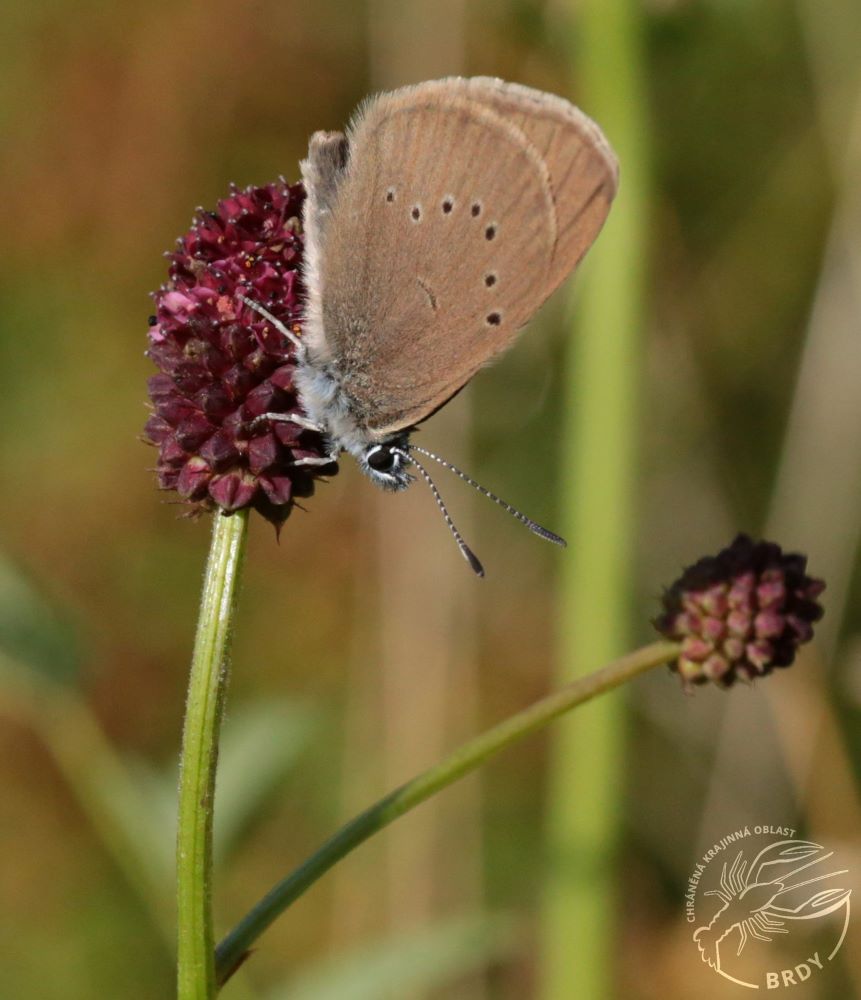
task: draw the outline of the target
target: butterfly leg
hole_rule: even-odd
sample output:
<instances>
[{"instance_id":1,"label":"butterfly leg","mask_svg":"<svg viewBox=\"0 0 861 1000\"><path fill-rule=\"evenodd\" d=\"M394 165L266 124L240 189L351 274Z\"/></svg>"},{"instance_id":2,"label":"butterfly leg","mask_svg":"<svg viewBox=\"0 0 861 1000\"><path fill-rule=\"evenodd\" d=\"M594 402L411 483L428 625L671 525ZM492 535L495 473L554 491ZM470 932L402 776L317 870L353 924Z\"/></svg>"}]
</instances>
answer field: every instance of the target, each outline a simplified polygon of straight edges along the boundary
<instances>
[{"instance_id":1,"label":"butterfly leg","mask_svg":"<svg viewBox=\"0 0 861 1000\"><path fill-rule=\"evenodd\" d=\"M339 456L335 453L323 456L313 456L300 459L293 462L293 466L326 466L337 462Z\"/></svg>"},{"instance_id":2,"label":"butterfly leg","mask_svg":"<svg viewBox=\"0 0 861 1000\"><path fill-rule=\"evenodd\" d=\"M270 312L264 306L243 295L239 295L240 299L246 306L259 314L269 321L283 336L291 342L296 349L299 359L303 358L305 354L305 346L302 342L283 322L279 320Z\"/></svg>"},{"instance_id":3,"label":"butterfly leg","mask_svg":"<svg viewBox=\"0 0 861 1000\"><path fill-rule=\"evenodd\" d=\"M292 423L306 430L323 433L324 429L319 425L304 416L293 413L287 414L281 413L269 412L260 415L254 419L251 425L253 431L263 422L267 421L285 423ZM337 462L338 456L337 451L323 456L309 456L295 461L291 464L296 467L303 466L326 466Z\"/></svg>"},{"instance_id":4,"label":"butterfly leg","mask_svg":"<svg viewBox=\"0 0 861 1000\"><path fill-rule=\"evenodd\" d=\"M283 423L292 423L306 430L322 433L324 432L324 428L308 418L296 413L290 413L266 412L256 417L252 423L252 429L257 429L261 423L267 421Z\"/></svg>"},{"instance_id":5,"label":"butterfly leg","mask_svg":"<svg viewBox=\"0 0 861 1000\"><path fill-rule=\"evenodd\" d=\"M261 423L265 421L284 423L292 423L303 429L320 433L324 433L324 428L307 418L299 414L293 413L288 414L272 412L267 412L256 417L251 425L252 430L256 430ZM294 461L291 465L298 466L326 466L337 462L339 452L333 452L323 456L310 456Z\"/></svg>"},{"instance_id":6,"label":"butterfly leg","mask_svg":"<svg viewBox=\"0 0 861 1000\"><path fill-rule=\"evenodd\" d=\"M306 417L299 414L265 413L256 419L259 420L268 419L277 422L290 422L305 429L321 433L323 432L323 427Z\"/></svg>"}]
</instances>

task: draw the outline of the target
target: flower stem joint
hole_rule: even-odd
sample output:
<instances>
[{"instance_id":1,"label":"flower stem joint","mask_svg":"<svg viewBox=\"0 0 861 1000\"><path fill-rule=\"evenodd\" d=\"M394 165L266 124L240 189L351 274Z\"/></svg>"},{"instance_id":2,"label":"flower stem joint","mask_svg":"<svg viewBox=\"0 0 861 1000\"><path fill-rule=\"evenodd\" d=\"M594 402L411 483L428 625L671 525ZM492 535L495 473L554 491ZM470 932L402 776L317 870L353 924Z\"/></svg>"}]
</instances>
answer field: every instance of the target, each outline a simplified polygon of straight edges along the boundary
<instances>
[{"instance_id":1,"label":"flower stem joint","mask_svg":"<svg viewBox=\"0 0 861 1000\"><path fill-rule=\"evenodd\" d=\"M169 281L154 294L155 314L150 320L148 356L160 370L148 382L153 411L144 431L145 439L160 450L156 469L161 489L174 490L195 511L220 509L227 513L251 507L279 527L289 514L295 499L313 495L316 478L337 472L337 465L296 465L301 459L320 458L327 453L322 436L296 423L256 421L264 413L302 414L293 383L295 348L271 324L241 301L243 296L264 306L277 318L299 335L303 294L300 270L304 246L301 219L305 194L302 184L279 183L233 191L213 212L198 211L190 229L169 256Z\"/></svg>"},{"instance_id":2,"label":"flower stem joint","mask_svg":"<svg viewBox=\"0 0 861 1000\"><path fill-rule=\"evenodd\" d=\"M681 576L663 595L663 612L653 624L667 638L681 643L681 654L670 667L678 673L686 687L711 681L724 688L739 680L747 682L770 673L774 668L791 666L799 646L813 638L813 626L824 614L818 599L826 587L824 581L806 575L806 556L785 552L775 543L754 540L742 534L715 556L704 557L684 570Z\"/></svg>"}]
</instances>

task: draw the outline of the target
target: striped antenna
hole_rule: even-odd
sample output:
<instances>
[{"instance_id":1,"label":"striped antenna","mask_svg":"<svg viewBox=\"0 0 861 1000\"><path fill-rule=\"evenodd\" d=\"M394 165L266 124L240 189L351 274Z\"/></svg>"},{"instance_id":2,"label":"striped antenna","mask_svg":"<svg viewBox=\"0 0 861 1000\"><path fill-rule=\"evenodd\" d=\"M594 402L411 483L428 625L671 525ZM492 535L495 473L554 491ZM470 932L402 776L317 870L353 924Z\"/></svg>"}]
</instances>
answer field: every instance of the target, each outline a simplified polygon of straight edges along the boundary
<instances>
[{"instance_id":1,"label":"striped antenna","mask_svg":"<svg viewBox=\"0 0 861 1000\"><path fill-rule=\"evenodd\" d=\"M424 466L408 453L397 448L391 448L392 452L398 455L408 463L414 466L427 483L446 522L462 554L478 577L484 577L485 573L481 563L466 543L455 525L435 484Z\"/></svg>"},{"instance_id":2,"label":"striped antenna","mask_svg":"<svg viewBox=\"0 0 861 1000\"><path fill-rule=\"evenodd\" d=\"M488 490L451 463L432 452L420 446L411 443L406 445L409 450L416 451L438 463L454 473L484 496L493 501L522 523L538 536L562 547L566 547L567 543L564 539L538 524L518 510Z\"/></svg>"}]
</instances>

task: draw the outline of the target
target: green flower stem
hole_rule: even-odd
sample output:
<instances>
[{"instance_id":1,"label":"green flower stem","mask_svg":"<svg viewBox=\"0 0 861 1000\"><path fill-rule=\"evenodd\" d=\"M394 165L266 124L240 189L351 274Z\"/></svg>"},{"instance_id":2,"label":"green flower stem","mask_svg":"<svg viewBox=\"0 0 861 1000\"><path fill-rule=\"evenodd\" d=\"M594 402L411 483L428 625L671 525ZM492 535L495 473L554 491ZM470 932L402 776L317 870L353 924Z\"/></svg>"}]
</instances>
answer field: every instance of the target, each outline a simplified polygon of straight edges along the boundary
<instances>
[{"instance_id":1,"label":"green flower stem","mask_svg":"<svg viewBox=\"0 0 861 1000\"><path fill-rule=\"evenodd\" d=\"M549 695L468 742L429 770L403 785L351 820L287 877L275 885L219 944L216 953L217 979L222 985L244 959L253 944L275 919L337 862L373 835L413 808L475 769L500 751L541 728L575 707L626 682L638 675L674 659L680 650L676 643L657 642L631 653Z\"/></svg>"},{"instance_id":2,"label":"green flower stem","mask_svg":"<svg viewBox=\"0 0 861 1000\"><path fill-rule=\"evenodd\" d=\"M208 1000L215 995L214 940L212 913L212 824L218 742L228 676L230 641L247 534L247 510L229 516L215 515L191 668L181 758L177 852L178 950L178 1000Z\"/></svg>"}]
</instances>

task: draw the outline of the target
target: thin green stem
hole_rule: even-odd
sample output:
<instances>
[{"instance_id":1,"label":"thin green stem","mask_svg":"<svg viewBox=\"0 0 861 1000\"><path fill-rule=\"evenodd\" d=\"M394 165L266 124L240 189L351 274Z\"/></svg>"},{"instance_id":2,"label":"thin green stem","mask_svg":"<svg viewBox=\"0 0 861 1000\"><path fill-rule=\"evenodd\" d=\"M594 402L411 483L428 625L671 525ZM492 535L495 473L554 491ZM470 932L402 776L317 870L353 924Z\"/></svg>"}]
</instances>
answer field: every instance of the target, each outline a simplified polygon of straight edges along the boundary
<instances>
[{"instance_id":1,"label":"thin green stem","mask_svg":"<svg viewBox=\"0 0 861 1000\"><path fill-rule=\"evenodd\" d=\"M232 628L247 534L247 510L229 516L215 515L209 556L206 570L191 669L182 746L177 849L178 952L178 1000L208 1000L215 995L214 940L212 912L212 821L219 734L227 683Z\"/></svg>"},{"instance_id":2,"label":"thin green stem","mask_svg":"<svg viewBox=\"0 0 861 1000\"><path fill-rule=\"evenodd\" d=\"M672 660L679 654L676 643L657 642L631 653L549 695L468 742L430 769L389 794L345 825L301 865L271 889L218 945L216 957L218 983L223 984L243 960L253 944L275 919L337 862L373 835L413 808L475 769L491 757L579 705L622 684L640 674Z\"/></svg>"}]
</instances>

